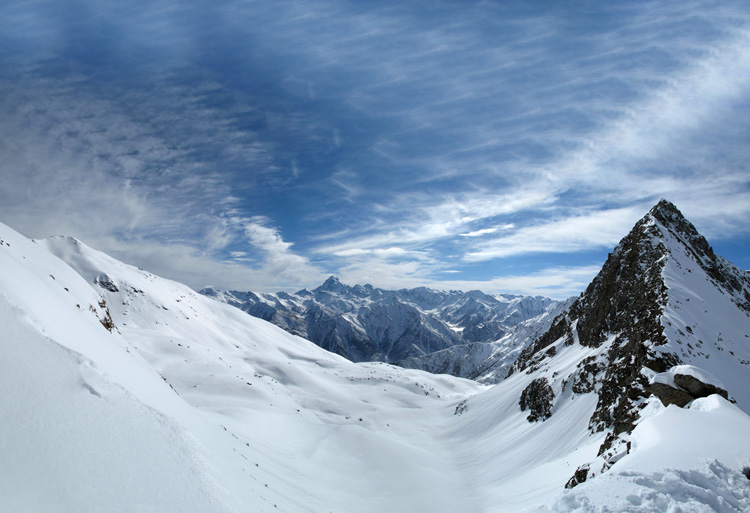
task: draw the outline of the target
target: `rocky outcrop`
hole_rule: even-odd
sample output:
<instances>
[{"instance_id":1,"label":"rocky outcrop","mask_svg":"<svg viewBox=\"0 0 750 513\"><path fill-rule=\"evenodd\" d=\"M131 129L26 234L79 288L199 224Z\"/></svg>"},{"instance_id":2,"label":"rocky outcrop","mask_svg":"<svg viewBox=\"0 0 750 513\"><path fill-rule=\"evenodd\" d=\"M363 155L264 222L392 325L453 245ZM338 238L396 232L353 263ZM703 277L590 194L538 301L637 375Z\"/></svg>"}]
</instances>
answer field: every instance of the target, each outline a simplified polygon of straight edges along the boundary
<instances>
[{"instance_id":1,"label":"rocky outcrop","mask_svg":"<svg viewBox=\"0 0 750 513\"><path fill-rule=\"evenodd\" d=\"M684 407L689 403L696 398L696 397L681 389L662 383L654 383L646 386L646 393L652 394L658 398L664 406L674 404L680 407Z\"/></svg>"},{"instance_id":2,"label":"rocky outcrop","mask_svg":"<svg viewBox=\"0 0 750 513\"><path fill-rule=\"evenodd\" d=\"M713 394L717 394L728 400L728 392L725 390L712 384L704 382L691 375L678 373L674 375L674 381L676 385L685 390L695 398L706 397Z\"/></svg>"},{"instance_id":3,"label":"rocky outcrop","mask_svg":"<svg viewBox=\"0 0 750 513\"><path fill-rule=\"evenodd\" d=\"M722 387L714 377L694 366L683 365L675 367L664 373L654 376L645 391L655 396L666 406L674 404L682 408L695 399L717 394L728 400L730 399L727 390Z\"/></svg>"},{"instance_id":4,"label":"rocky outcrop","mask_svg":"<svg viewBox=\"0 0 750 513\"><path fill-rule=\"evenodd\" d=\"M94 283L106 290L112 292L118 292L119 289L114 281L106 274L102 274L96 278L95 277Z\"/></svg>"},{"instance_id":5,"label":"rocky outcrop","mask_svg":"<svg viewBox=\"0 0 750 513\"><path fill-rule=\"evenodd\" d=\"M667 297L667 291L661 276L666 249L659 239L659 229L653 224L653 214L666 206L662 202L637 224L608 257L601 271L571 307L557 318L548 332L541 336L522 353L511 369L511 373L539 369L545 359L552 357L547 347L562 339L563 344L570 345L576 340L583 347L598 348L609 339L605 361L578 364L587 378L579 377L575 383L577 392L592 391L595 380L598 384L598 404L590 420L590 427L594 432L612 429L617 433L631 431L637 416L639 399L646 395L647 380L640 371L644 366L661 373L679 361L674 356L655 351L656 347L666 343L660 319ZM611 362L630 362L630 365L615 365Z\"/></svg>"},{"instance_id":6,"label":"rocky outcrop","mask_svg":"<svg viewBox=\"0 0 750 513\"><path fill-rule=\"evenodd\" d=\"M552 408L555 396L554 392L546 378L537 378L530 383L523 391L520 398L519 403L521 411L529 410L530 412L526 419L530 422L544 421L552 416Z\"/></svg>"},{"instance_id":7,"label":"rocky outcrop","mask_svg":"<svg viewBox=\"0 0 750 513\"><path fill-rule=\"evenodd\" d=\"M571 489L587 480L588 475L590 468L589 464L584 464L577 468L574 474L566 484L565 487L567 489Z\"/></svg>"}]
</instances>

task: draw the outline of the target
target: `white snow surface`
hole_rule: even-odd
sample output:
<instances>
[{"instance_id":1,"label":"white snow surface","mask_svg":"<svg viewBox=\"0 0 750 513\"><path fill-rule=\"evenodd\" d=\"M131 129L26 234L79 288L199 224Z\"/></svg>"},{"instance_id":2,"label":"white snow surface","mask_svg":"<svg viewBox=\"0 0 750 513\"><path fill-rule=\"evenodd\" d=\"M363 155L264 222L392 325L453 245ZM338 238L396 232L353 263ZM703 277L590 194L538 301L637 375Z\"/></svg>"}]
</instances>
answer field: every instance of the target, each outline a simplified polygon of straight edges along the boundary
<instances>
[{"instance_id":1,"label":"white snow surface","mask_svg":"<svg viewBox=\"0 0 750 513\"><path fill-rule=\"evenodd\" d=\"M562 489L578 465L594 460L604 434L589 435L587 422L596 404L596 393L575 395L557 379L550 380L557 398L550 420L529 424L517 401L531 377L521 372L491 388L466 380L398 368L379 363L355 364L235 308L202 296L184 286L122 263L67 237L32 242L0 223L0 321L3 325L0 445L3 450L0 511L69 512L439 512L598 511L743 512L750 507L750 483L740 471L750 463L750 420L736 387L748 382L741 372L722 373L720 349L714 367L695 366L722 378L740 408L716 396L697 400L687 410L650 403L647 416L631 434L632 450L607 472L567 492ZM562 377L571 374L580 360L605 350L558 344L553 367L542 371ZM709 347L707 335L745 329L729 318L692 327ZM675 326L687 307L684 301L668 311ZM101 323L110 313L116 327L111 333ZM670 298L680 283L671 281Z\"/></svg>"},{"instance_id":2,"label":"white snow surface","mask_svg":"<svg viewBox=\"0 0 750 513\"><path fill-rule=\"evenodd\" d=\"M538 512L596 513L613 512L740 513L750 511L750 481L740 470L750 466L750 417L720 396L714 395L706 398L695 399L689 409L681 409L674 405L664 408L658 400L653 400L648 407L652 409L648 417L639 424L631 435L632 450L607 472L568 491L549 504L531 510Z\"/></svg>"},{"instance_id":3,"label":"white snow surface","mask_svg":"<svg viewBox=\"0 0 750 513\"><path fill-rule=\"evenodd\" d=\"M728 293L715 285L705 273L688 249L673 232L654 220L659 226L663 234L662 241L670 253L662 274L668 290L668 302L661 319L665 334L670 343L662 349L675 352L688 367L682 367L697 377L728 391L729 395L745 413L750 413L750 315L737 307ZM733 268L735 273L745 273L720 257L716 257L726 266Z\"/></svg>"}]
</instances>

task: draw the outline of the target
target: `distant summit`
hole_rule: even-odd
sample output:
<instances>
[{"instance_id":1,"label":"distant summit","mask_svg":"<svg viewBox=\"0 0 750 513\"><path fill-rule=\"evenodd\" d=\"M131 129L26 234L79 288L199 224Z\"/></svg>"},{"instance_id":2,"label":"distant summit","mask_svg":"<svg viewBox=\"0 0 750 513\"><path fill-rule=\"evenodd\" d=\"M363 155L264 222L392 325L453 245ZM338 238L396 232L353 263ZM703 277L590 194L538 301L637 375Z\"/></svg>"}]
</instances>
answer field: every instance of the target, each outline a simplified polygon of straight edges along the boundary
<instances>
[{"instance_id":1,"label":"distant summit","mask_svg":"<svg viewBox=\"0 0 750 513\"><path fill-rule=\"evenodd\" d=\"M325 282L314 290L314 292L345 292L350 288L342 284L338 278L334 276L330 276Z\"/></svg>"}]
</instances>

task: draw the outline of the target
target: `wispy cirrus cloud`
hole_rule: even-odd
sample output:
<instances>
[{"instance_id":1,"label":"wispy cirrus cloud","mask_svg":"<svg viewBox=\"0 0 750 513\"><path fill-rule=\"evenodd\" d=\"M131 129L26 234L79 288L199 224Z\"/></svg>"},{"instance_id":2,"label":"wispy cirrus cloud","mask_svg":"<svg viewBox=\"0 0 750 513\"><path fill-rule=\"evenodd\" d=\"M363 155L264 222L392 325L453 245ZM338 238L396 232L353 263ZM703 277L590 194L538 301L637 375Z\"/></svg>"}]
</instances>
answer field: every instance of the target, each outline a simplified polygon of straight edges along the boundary
<instances>
[{"instance_id":1,"label":"wispy cirrus cloud","mask_svg":"<svg viewBox=\"0 0 750 513\"><path fill-rule=\"evenodd\" d=\"M524 227L510 234L477 245L464 255L464 259L469 262L484 261L498 258L535 253L567 253L583 251L593 248L605 249L614 247L632 227L638 219L644 215L643 205L638 208L626 208L596 211Z\"/></svg>"},{"instance_id":2,"label":"wispy cirrus cloud","mask_svg":"<svg viewBox=\"0 0 750 513\"><path fill-rule=\"evenodd\" d=\"M372 151L398 169L420 168L402 181L443 193L419 195L402 184L402 192L388 198L386 211L373 211L375 231L318 248L323 253L391 245L430 245L436 258L436 245L460 235L478 235L449 250L463 252L465 261L478 261L527 254L584 252L614 245L646 210L662 196L674 200L710 233L744 230L748 202L747 145L722 143L717 134L739 141L749 132L747 120L731 106L750 94L746 78L750 73L747 19L722 6L699 20L691 12L647 2L622 11L626 24L607 19L603 30L585 30L562 50L551 45L576 25L562 26L544 15L527 18L514 29L537 34L494 49L498 65L481 72L455 74L455 80L435 80L424 95L410 98L409 105L395 105L410 128L393 129L392 137L381 136ZM476 34L458 31L442 45L435 43L433 55L445 58L470 46ZM440 60L425 59L410 63L414 72L426 77L448 69ZM387 118L389 105L378 96L357 95L357 107L366 112L378 109ZM522 194L530 182L537 192L536 201L509 206L504 199ZM521 212L525 218L511 235L492 232L498 222L512 225ZM428 154L413 151L415 133L431 141L433 151ZM395 56L383 76L391 76L401 63ZM533 83L523 80L527 65L536 75ZM697 37L689 37L677 27L693 26ZM715 147L724 147L721 163L715 162ZM372 89L393 87L393 80L384 80ZM474 105L483 111L478 115L464 116ZM433 32L421 35L426 40L438 41ZM449 94L456 81L464 81L454 89L465 94ZM486 67L490 59L479 58L477 62ZM495 184L499 193L491 194L489 184ZM347 232L368 233L366 221L363 229ZM435 91L441 101L428 98ZM447 25L441 29L449 32L456 27Z\"/></svg>"}]
</instances>

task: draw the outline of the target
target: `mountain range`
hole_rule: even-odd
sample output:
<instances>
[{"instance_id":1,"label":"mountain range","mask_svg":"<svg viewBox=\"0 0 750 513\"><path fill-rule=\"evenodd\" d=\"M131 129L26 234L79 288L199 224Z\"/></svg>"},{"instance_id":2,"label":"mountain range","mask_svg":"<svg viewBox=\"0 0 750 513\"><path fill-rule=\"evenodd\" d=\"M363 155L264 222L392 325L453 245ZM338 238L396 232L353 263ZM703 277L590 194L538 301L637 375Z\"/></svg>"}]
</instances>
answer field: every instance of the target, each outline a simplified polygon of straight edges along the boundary
<instances>
[{"instance_id":1,"label":"mountain range","mask_svg":"<svg viewBox=\"0 0 750 513\"><path fill-rule=\"evenodd\" d=\"M533 324L548 327L560 303L544 297L508 295L491 295L478 291L438 291L422 287L413 289L385 290L366 285L347 286L332 275L320 286L311 291L304 289L294 293L261 293L219 290L212 288L201 289L202 294L237 307L251 315L273 323L291 333L310 340L323 348L353 361L381 361L493 383L502 378L511 362L506 358L493 358L494 354L505 353L505 348L516 347L519 340L528 338L515 335L514 327L534 318ZM502 343L486 346L486 342L496 342L502 339Z\"/></svg>"},{"instance_id":2,"label":"mountain range","mask_svg":"<svg viewBox=\"0 0 750 513\"><path fill-rule=\"evenodd\" d=\"M0 385L0 440L5 462L0 488L0 509L9 511L72 512L429 511L442 512L742 512L750 510L750 276L719 256L671 202L662 201L646 214L612 252L598 275L577 299L547 309L548 329L527 320L506 328L503 337L526 330L526 340L507 350L517 355L507 377L491 387L466 379L398 367L382 362L355 363L236 308L119 261L66 236L33 242L0 223L0 322L3 327Z\"/></svg>"}]
</instances>

